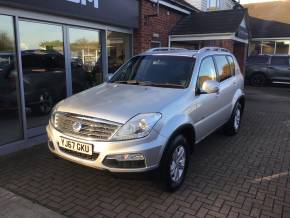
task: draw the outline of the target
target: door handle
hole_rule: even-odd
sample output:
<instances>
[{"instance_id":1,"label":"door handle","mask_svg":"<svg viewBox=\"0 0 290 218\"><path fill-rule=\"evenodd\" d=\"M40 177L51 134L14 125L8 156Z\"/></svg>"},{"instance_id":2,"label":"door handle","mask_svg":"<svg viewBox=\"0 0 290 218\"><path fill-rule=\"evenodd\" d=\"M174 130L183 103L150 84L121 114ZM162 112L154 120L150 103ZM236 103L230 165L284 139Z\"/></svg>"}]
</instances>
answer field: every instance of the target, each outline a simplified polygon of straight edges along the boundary
<instances>
[{"instance_id":1,"label":"door handle","mask_svg":"<svg viewBox=\"0 0 290 218\"><path fill-rule=\"evenodd\" d=\"M218 97L220 94L220 90L218 89L216 93L216 97Z\"/></svg>"},{"instance_id":2,"label":"door handle","mask_svg":"<svg viewBox=\"0 0 290 218\"><path fill-rule=\"evenodd\" d=\"M269 66L266 68L270 69L274 69L274 67Z\"/></svg>"}]
</instances>

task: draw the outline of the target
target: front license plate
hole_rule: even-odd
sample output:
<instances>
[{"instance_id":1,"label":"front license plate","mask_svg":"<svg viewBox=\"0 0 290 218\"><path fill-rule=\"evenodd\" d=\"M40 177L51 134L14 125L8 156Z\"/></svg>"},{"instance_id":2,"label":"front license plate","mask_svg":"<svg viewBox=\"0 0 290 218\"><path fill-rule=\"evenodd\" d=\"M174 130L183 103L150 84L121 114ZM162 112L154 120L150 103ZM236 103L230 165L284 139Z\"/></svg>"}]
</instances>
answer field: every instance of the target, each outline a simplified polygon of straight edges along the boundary
<instances>
[{"instance_id":1,"label":"front license plate","mask_svg":"<svg viewBox=\"0 0 290 218\"><path fill-rule=\"evenodd\" d=\"M61 141L59 145L61 147L68 150L73 151L84 154L88 155L92 155L93 153L93 145L80 142L63 138L61 138Z\"/></svg>"}]
</instances>

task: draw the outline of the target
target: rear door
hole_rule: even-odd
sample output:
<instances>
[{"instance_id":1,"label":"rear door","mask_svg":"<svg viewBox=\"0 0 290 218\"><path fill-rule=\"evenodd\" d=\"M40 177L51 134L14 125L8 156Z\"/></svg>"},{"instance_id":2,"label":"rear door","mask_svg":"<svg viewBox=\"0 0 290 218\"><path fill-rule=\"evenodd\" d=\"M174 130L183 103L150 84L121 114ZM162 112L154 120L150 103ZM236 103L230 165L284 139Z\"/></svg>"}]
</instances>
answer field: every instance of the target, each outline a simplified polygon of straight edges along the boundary
<instances>
[{"instance_id":1,"label":"rear door","mask_svg":"<svg viewBox=\"0 0 290 218\"><path fill-rule=\"evenodd\" d=\"M232 102L235 92L237 88L237 82L234 69L233 67L234 63L229 62L230 58L225 55L215 55L214 57L218 74L218 79L220 83L219 100L218 105L219 103L219 115L221 120L221 124L224 124L230 117L232 110Z\"/></svg>"},{"instance_id":2,"label":"rear door","mask_svg":"<svg viewBox=\"0 0 290 218\"><path fill-rule=\"evenodd\" d=\"M278 81L289 81L290 79L290 72L289 57L287 56L272 56L270 65L268 67L268 73L270 77L271 80Z\"/></svg>"}]
</instances>

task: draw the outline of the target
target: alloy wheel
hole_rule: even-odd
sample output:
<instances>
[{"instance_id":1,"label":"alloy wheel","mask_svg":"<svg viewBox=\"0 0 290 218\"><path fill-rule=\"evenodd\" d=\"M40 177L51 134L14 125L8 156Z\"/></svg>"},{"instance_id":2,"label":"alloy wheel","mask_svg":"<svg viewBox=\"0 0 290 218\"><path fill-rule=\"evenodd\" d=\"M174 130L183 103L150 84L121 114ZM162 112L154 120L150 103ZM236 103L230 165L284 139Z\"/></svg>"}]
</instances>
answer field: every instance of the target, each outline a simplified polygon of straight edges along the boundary
<instances>
[{"instance_id":1,"label":"alloy wheel","mask_svg":"<svg viewBox=\"0 0 290 218\"><path fill-rule=\"evenodd\" d=\"M173 153L170 168L170 176L172 180L174 183L178 183L181 181L184 174L185 169L186 155L186 151L183 145L179 145L181 146L177 146Z\"/></svg>"},{"instance_id":2,"label":"alloy wheel","mask_svg":"<svg viewBox=\"0 0 290 218\"><path fill-rule=\"evenodd\" d=\"M236 131L240 128L241 116L241 112L239 108L237 108L235 114L234 123L234 127Z\"/></svg>"},{"instance_id":3,"label":"alloy wheel","mask_svg":"<svg viewBox=\"0 0 290 218\"><path fill-rule=\"evenodd\" d=\"M40 95L40 99L39 108L42 114L48 114L51 110L53 106L53 100L51 96L48 92L44 92L44 93Z\"/></svg>"}]
</instances>

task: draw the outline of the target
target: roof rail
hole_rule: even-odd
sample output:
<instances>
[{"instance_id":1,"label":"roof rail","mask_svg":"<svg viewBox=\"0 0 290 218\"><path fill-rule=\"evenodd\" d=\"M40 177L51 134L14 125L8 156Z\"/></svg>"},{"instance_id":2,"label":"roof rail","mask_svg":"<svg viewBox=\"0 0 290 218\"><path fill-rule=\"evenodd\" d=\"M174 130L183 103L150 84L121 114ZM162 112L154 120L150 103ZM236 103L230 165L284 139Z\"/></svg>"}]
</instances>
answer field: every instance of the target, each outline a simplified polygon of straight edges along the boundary
<instances>
[{"instance_id":1,"label":"roof rail","mask_svg":"<svg viewBox=\"0 0 290 218\"><path fill-rule=\"evenodd\" d=\"M218 47L205 47L201 49L197 52L199 53L212 51L221 52L231 52L227 49Z\"/></svg>"},{"instance_id":2,"label":"roof rail","mask_svg":"<svg viewBox=\"0 0 290 218\"><path fill-rule=\"evenodd\" d=\"M182 48L167 47L158 47L156 48L152 48L146 51L146 53L148 52L152 52L167 51L185 51L188 49Z\"/></svg>"}]
</instances>

